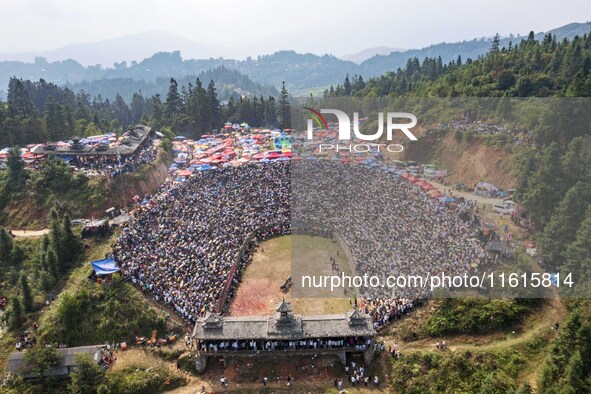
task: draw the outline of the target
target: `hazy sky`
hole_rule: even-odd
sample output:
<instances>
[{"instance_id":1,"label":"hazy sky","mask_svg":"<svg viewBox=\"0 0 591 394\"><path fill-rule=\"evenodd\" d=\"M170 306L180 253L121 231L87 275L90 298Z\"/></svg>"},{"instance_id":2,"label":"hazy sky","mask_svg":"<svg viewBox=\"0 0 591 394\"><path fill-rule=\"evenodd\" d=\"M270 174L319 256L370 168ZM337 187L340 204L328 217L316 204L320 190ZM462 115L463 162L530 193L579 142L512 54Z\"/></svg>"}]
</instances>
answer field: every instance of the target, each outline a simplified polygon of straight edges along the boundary
<instances>
[{"instance_id":1,"label":"hazy sky","mask_svg":"<svg viewBox=\"0 0 591 394\"><path fill-rule=\"evenodd\" d=\"M0 0L0 53L52 50L72 43L91 42L152 30L162 30L181 35L204 45L223 48L223 55L227 57L243 57L248 46L250 56L282 49L294 49L301 52L344 54L353 53L365 48L377 46L416 48L444 41L450 42L477 37L514 33L527 34L528 30L543 31L572 22L584 22L591 18L591 0L500 0L492 1L464 0L424 0L406 1L367 0L363 1L341 0L300 0L294 1L262 0Z\"/></svg>"}]
</instances>

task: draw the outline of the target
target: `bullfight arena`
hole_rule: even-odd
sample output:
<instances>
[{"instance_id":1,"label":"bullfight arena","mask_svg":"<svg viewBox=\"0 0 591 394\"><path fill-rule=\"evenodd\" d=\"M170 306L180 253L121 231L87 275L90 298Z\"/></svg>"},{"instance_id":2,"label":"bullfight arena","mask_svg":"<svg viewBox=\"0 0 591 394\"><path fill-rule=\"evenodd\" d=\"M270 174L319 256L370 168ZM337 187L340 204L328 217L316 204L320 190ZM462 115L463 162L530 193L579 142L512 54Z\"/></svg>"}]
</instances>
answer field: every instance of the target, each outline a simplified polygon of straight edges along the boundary
<instances>
[{"instance_id":1,"label":"bullfight arena","mask_svg":"<svg viewBox=\"0 0 591 394\"><path fill-rule=\"evenodd\" d=\"M292 275L292 245L297 242L298 262L305 261L304 266L297 267L298 270L315 275L330 275L332 270L331 257L335 258L345 273L350 274L350 266L343 251L337 243L330 239L316 236L302 235L286 235L261 242L253 255L253 259L246 269L234 299L230 307L228 315L233 316L245 316L268 315L274 314L277 304L283 300L291 302L295 314L314 315L346 313L351 307L351 299L353 292L348 292L351 297L343 295L338 297L311 297L301 298L293 297L291 287L282 291L281 287L287 278Z\"/></svg>"}]
</instances>

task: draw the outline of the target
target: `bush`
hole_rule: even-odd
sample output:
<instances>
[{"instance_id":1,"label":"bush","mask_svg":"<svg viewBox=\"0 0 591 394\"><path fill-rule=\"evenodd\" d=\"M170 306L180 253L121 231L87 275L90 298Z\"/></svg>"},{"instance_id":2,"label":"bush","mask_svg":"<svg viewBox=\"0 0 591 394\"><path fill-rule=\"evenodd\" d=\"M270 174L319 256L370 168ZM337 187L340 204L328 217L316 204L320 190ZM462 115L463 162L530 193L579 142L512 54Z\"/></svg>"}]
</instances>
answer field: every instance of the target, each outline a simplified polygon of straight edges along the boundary
<instances>
[{"instance_id":1,"label":"bush","mask_svg":"<svg viewBox=\"0 0 591 394\"><path fill-rule=\"evenodd\" d=\"M457 352L435 353L425 351L411 354L393 362L392 386L396 392L407 393L446 392L459 392L506 393L516 389L518 375L524 367L527 359L517 351L513 349L487 353Z\"/></svg>"},{"instance_id":2,"label":"bush","mask_svg":"<svg viewBox=\"0 0 591 394\"><path fill-rule=\"evenodd\" d=\"M463 134L460 130L456 130L454 133L454 138L457 142L461 142L463 138Z\"/></svg>"},{"instance_id":3,"label":"bush","mask_svg":"<svg viewBox=\"0 0 591 394\"><path fill-rule=\"evenodd\" d=\"M429 336L438 336L448 334L463 334L484 333L506 328L520 320L529 309L529 304L525 301L509 299L496 299L492 300L472 298L465 299L448 299L444 300L442 305L431 315L422 328L423 332Z\"/></svg>"},{"instance_id":4,"label":"bush","mask_svg":"<svg viewBox=\"0 0 591 394\"><path fill-rule=\"evenodd\" d=\"M175 376L171 372L164 368L153 369L151 368L147 370L131 366L121 371L114 372L108 375L105 385L109 390L103 392L136 394L145 394L156 393L177 388L185 384L185 379L179 376Z\"/></svg>"},{"instance_id":5,"label":"bush","mask_svg":"<svg viewBox=\"0 0 591 394\"><path fill-rule=\"evenodd\" d=\"M78 346L90 343L96 343L116 341L120 340L131 341L136 335L140 336L149 335L152 329L166 333L166 325L164 319L157 316L156 312L150 308L138 291L130 285L115 278L111 284L100 285L88 282L83 284L81 288L63 293L58 299L56 305L44 315L40 323L39 336L42 340L48 343L66 343L72 346Z\"/></svg>"}]
</instances>

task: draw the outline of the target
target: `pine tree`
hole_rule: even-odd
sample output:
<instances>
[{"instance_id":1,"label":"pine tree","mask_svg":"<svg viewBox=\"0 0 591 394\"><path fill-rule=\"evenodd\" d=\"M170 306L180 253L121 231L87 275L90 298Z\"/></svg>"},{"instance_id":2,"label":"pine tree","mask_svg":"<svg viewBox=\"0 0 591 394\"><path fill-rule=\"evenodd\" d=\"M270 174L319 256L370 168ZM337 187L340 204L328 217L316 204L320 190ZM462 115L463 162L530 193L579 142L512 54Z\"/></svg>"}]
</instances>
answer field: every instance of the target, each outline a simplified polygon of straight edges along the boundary
<instances>
[{"instance_id":1,"label":"pine tree","mask_svg":"<svg viewBox=\"0 0 591 394\"><path fill-rule=\"evenodd\" d=\"M150 104L152 108L152 116L153 126L158 129L163 125L163 120L164 110L160 95L156 93L150 100Z\"/></svg>"},{"instance_id":2,"label":"pine tree","mask_svg":"<svg viewBox=\"0 0 591 394\"><path fill-rule=\"evenodd\" d=\"M12 236L2 227L0 227L0 267L2 267L2 271L5 271L12 261L12 256L11 258L13 247Z\"/></svg>"},{"instance_id":3,"label":"pine tree","mask_svg":"<svg viewBox=\"0 0 591 394\"><path fill-rule=\"evenodd\" d=\"M62 228L56 208L52 208L49 215L50 231L49 235L50 243L51 250L55 253L56 259L58 263L59 271L62 272L66 269L64 258L65 256L64 249L62 241L63 239Z\"/></svg>"},{"instance_id":4,"label":"pine tree","mask_svg":"<svg viewBox=\"0 0 591 394\"><path fill-rule=\"evenodd\" d=\"M352 91L352 87L351 83L349 79L349 75L347 74L343 84L344 94L346 96L350 96Z\"/></svg>"},{"instance_id":5,"label":"pine tree","mask_svg":"<svg viewBox=\"0 0 591 394\"><path fill-rule=\"evenodd\" d=\"M577 279L576 283L575 294L587 297L589 296L591 275L591 256L589 252L591 249L591 204L587 209L584 217L576 233L575 240L569 245L564 253L565 263L562 267L563 273L572 273L572 277Z\"/></svg>"},{"instance_id":6,"label":"pine tree","mask_svg":"<svg viewBox=\"0 0 591 394\"><path fill-rule=\"evenodd\" d=\"M564 176L560 160L561 154L557 143L552 143L548 148L544 150L539 161L538 169L530 179L528 189L524 195L522 205L529 212L539 225L543 226L548 223L553 211L560 201L563 191L563 182Z\"/></svg>"},{"instance_id":7,"label":"pine tree","mask_svg":"<svg viewBox=\"0 0 591 394\"><path fill-rule=\"evenodd\" d=\"M9 305L9 314L8 323L9 327L12 331L16 331L23 325L22 306L20 301L17 296L12 296L10 300Z\"/></svg>"},{"instance_id":8,"label":"pine tree","mask_svg":"<svg viewBox=\"0 0 591 394\"><path fill-rule=\"evenodd\" d=\"M63 255L62 257L64 261L71 264L75 261L81 251L82 246L80 240L73 232L71 226L71 221L69 215L65 214L62 219L60 234L61 238L60 244L62 245L63 251Z\"/></svg>"},{"instance_id":9,"label":"pine tree","mask_svg":"<svg viewBox=\"0 0 591 394\"><path fill-rule=\"evenodd\" d=\"M278 123L277 116L277 109L275 99L274 97L270 96L267 101L264 109L264 113L265 125L268 127L273 128L277 127Z\"/></svg>"},{"instance_id":10,"label":"pine tree","mask_svg":"<svg viewBox=\"0 0 591 394\"><path fill-rule=\"evenodd\" d=\"M104 374L98 366L96 362L94 362L88 354L81 353L76 355L77 366L70 375L70 382L68 388L70 393L75 394L81 394L94 393L103 380Z\"/></svg>"},{"instance_id":11,"label":"pine tree","mask_svg":"<svg viewBox=\"0 0 591 394\"><path fill-rule=\"evenodd\" d=\"M208 86L207 91L212 112L212 127L221 127L222 123L220 103L214 81L211 80Z\"/></svg>"},{"instance_id":12,"label":"pine tree","mask_svg":"<svg viewBox=\"0 0 591 394\"><path fill-rule=\"evenodd\" d=\"M36 112L27 92L23 80L15 78L11 78L9 82L7 95L8 111L8 115L11 117L18 117L18 116L26 118L35 116Z\"/></svg>"},{"instance_id":13,"label":"pine tree","mask_svg":"<svg viewBox=\"0 0 591 394\"><path fill-rule=\"evenodd\" d=\"M287 90L285 86L285 82L283 80L279 100L278 106L279 114L279 120L280 128L282 129L291 128L291 111L289 102L288 98L288 94Z\"/></svg>"},{"instance_id":14,"label":"pine tree","mask_svg":"<svg viewBox=\"0 0 591 394\"><path fill-rule=\"evenodd\" d=\"M567 388L571 389L573 393L581 393L586 392L588 388L585 383L584 368L582 359L579 351L575 351L573 355L571 356L565 372L565 377L564 382Z\"/></svg>"},{"instance_id":15,"label":"pine tree","mask_svg":"<svg viewBox=\"0 0 591 394\"><path fill-rule=\"evenodd\" d=\"M20 155L21 154L19 146L15 146L10 150L7 161L8 173L8 182L7 187L12 191L21 191L22 187L24 187L26 181L28 177L27 173L25 169L25 165Z\"/></svg>"},{"instance_id":16,"label":"pine tree","mask_svg":"<svg viewBox=\"0 0 591 394\"><path fill-rule=\"evenodd\" d=\"M60 267L58 263L58 260L55 251L51 249L49 249L47 253L46 258L48 269L54 278L58 278Z\"/></svg>"},{"instance_id":17,"label":"pine tree","mask_svg":"<svg viewBox=\"0 0 591 394\"><path fill-rule=\"evenodd\" d=\"M133 94L130 107L131 123L134 124L138 124L142 121L142 116L146 110L146 101L142 95L141 91Z\"/></svg>"},{"instance_id":18,"label":"pine tree","mask_svg":"<svg viewBox=\"0 0 591 394\"><path fill-rule=\"evenodd\" d=\"M31 289L28 283L27 277L23 274L21 274L20 279L20 288L22 300L22 304L25 312L29 312L33 311L33 297Z\"/></svg>"},{"instance_id":19,"label":"pine tree","mask_svg":"<svg viewBox=\"0 0 591 394\"><path fill-rule=\"evenodd\" d=\"M579 181L576 185L569 189L565 196L559 204L540 236L540 242L542 246L542 256L555 266L559 264L562 260L563 253L571 242L573 242L578 228L591 201L591 185Z\"/></svg>"},{"instance_id":20,"label":"pine tree","mask_svg":"<svg viewBox=\"0 0 591 394\"><path fill-rule=\"evenodd\" d=\"M173 117L180 112L182 105L181 98L178 91L178 85L177 81L173 78L171 78L165 104L165 111L164 113L167 119L172 120Z\"/></svg>"}]
</instances>

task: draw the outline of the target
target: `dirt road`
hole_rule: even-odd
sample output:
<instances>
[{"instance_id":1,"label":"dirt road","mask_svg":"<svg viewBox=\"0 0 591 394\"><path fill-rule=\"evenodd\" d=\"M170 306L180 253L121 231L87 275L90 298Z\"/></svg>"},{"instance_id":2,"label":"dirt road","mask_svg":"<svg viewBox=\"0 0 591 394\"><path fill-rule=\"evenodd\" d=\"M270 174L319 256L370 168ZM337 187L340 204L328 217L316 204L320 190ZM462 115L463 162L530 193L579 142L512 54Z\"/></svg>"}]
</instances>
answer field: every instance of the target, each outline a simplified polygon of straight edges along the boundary
<instances>
[{"instance_id":1,"label":"dirt road","mask_svg":"<svg viewBox=\"0 0 591 394\"><path fill-rule=\"evenodd\" d=\"M50 230L48 229L44 229L40 230L11 230L12 234L17 238L29 238L40 237L44 235L49 234Z\"/></svg>"}]
</instances>

